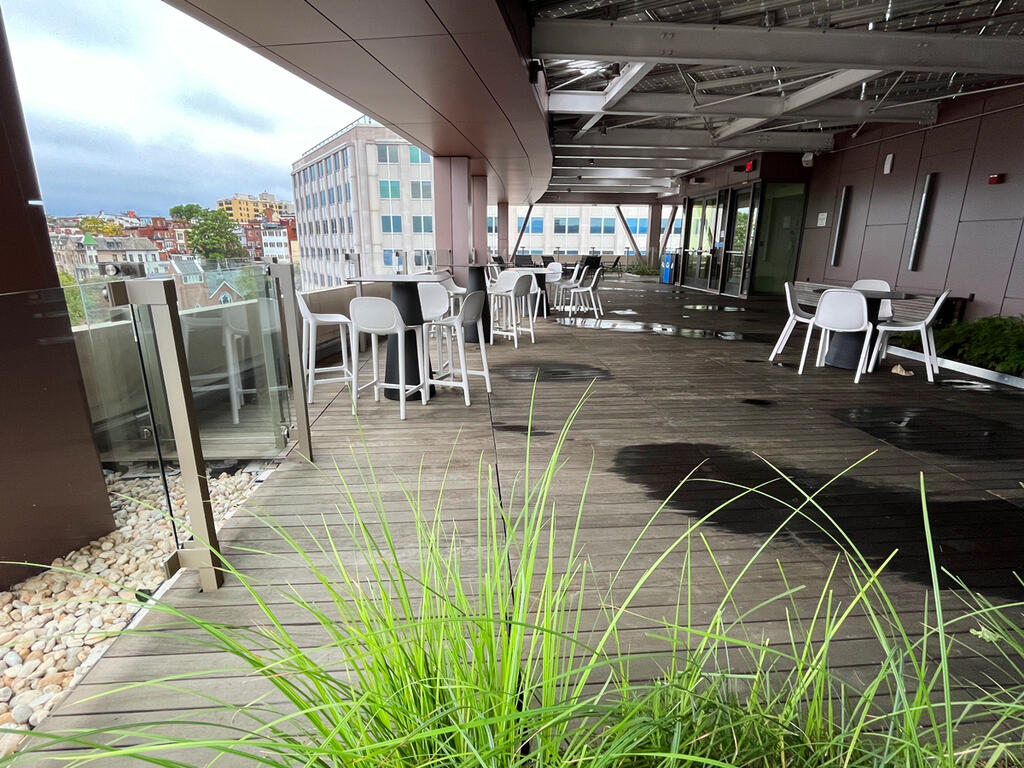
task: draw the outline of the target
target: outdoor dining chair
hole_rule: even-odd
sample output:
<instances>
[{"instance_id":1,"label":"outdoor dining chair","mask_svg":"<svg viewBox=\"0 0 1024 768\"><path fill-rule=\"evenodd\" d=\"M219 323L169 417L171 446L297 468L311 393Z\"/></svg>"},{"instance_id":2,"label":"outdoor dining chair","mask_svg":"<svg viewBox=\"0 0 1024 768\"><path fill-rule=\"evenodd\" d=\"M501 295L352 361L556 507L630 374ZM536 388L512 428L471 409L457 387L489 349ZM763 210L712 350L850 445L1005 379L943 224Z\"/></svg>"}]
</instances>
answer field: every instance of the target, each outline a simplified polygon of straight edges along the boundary
<instances>
[{"instance_id":1,"label":"outdoor dining chair","mask_svg":"<svg viewBox=\"0 0 1024 768\"><path fill-rule=\"evenodd\" d=\"M512 338L515 348L518 348L518 338L523 329L523 322L529 320L528 330L532 341L534 341L533 312L521 312L522 300L529 297L535 280L531 274L518 272L514 270L504 271L490 290L491 340L492 345L496 336L506 336Z\"/></svg>"},{"instance_id":2,"label":"outdoor dining chair","mask_svg":"<svg viewBox=\"0 0 1024 768\"><path fill-rule=\"evenodd\" d=\"M380 401L380 389L397 389L399 393L400 419L405 420L407 397L420 390L422 403L427 404L429 388L426 383L429 376L426 366L423 326L407 326L396 304L389 299L378 297L357 297L352 299L350 306L353 348L357 348L356 341L360 332L370 334L371 340L372 380L362 388L372 385L375 400ZM398 366L399 384L387 384L380 378L379 367L378 337L397 335ZM418 384L408 384L406 380L406 334L411 330L415 334L417 361L420 375ZM358 366L354 365L352 369L352 393L354 411L360 389L358 382Z\"/></svg>"},{"instance_id":3,"label":"outdoor dining chair","mask_svg":"<svg viewBox=\"0 0 1024 768\"><path fill-rule=\"evenodd\" d=\"M805 365L806 357L815 328L821 329L816 366L823 367L831 333L838 332L845 333L866 332L864 341L856 370L854 382L858 383L867 363L873 327L868 314L867 300L861 292L851 289L830 289L823 292L819 301L816 312L808 326L798 373L802 375Z\"/></svg>"},{"instance_id":4,"label":"outdoor dining chair","mask_svg":"<svg viewBox=\"0 0 1024 768\"><path fill-rule=\"evenodd\" d=\"M800 307L796 299L792 282L787 281L784 286L786 300L789 316L783 329L768 359L770 362L783 351L797 323L811 323L813 315Z\"/></svg>"},{"instance_id":5,"label":"outdoor dining chair","mask_svg":"<svg viewBox=\"0 0 1024 768\"><path fill-rule=\"evenodd\" d=\"M887 281L879 279L858 279L852 284L852 288L857 289L879 291L892 291L891 285ZM884 299L880 302L878 318L879 321L886 321L892 319L893 313L892 302L888 299Z\"/></svg>"},{"instance_id":6,"label":"outdoor dining chair","mask_svg":"<svg viewBox=\"0 0 1024 768\"><path fill-rule=\"evenodd\" d=\"M923 316L898 318L877 325L878 335L871 357L868 372L873 371L880 357L884 359L888 345L889 335L893 333L920 333L927 378L930 383L934 383L934 375L938 373L937 354L932 325L940 309L951 291L946 290L936 299L930 309Z\"/></svg>"},{"instance_id":7,"label":"outdoor dining chair","mask_svg":"<svg viewBox=\"0 0 1024 768\"><path fill-rule=\"evenodd\" d=\"M306 366L307 384L307 402L312 404L314 396L314 388L317 383L347 382L352 385L354 365L349 362L349 337L351 333L351 320L343 314L312 313L302 295L296 292L297 303L302 317L302 357ZM318 329L324 326L337 326L339 330L339 341L341 349L341 366L316 367L316 358ZM341 375L331 378L316 378L319 374L341 373ZM353 347L353 358L358 356L357 348Z\"/></svg>"},{"instance_id":8,"label":"outdoor dining chair","mask_svg":"<svg viewBox=\"0 0 1024 768\"><path fill-rule=\"evenodd\" d=\"M596 268L588 284L581 284L574 288L570 289L568 314L571 319L579 300L579 309L584 313L589 310L593 310L595 319L599 319L599 314L604 315L598 292L599 288L599 283L603 273L603 268Z\"/></svg>"},{"instance_id":9,"label":"outdoor dining chair","mask_svg":"<svg viewBox=\"0 0 1024 768\"><path fill-rule=\"evenodd\" d=\"M492 390L484 336L482 316L487 296L484 291L476 291L466 295L458 313L436 321L425 322L426 333L434 332L455 338L459 362L460 379L456 380L453 365L451 345L448 349L448 359L440 358L437 376L430 379L429 383L438 386L456 387L462 389L466 407L471 404L468 380L468 375L478 375L484 377L486 390L489 394ZM476 327L478 336L482 365L482 370L469 370L466 352L465 327Z\"/></svg>"}]
</instances>

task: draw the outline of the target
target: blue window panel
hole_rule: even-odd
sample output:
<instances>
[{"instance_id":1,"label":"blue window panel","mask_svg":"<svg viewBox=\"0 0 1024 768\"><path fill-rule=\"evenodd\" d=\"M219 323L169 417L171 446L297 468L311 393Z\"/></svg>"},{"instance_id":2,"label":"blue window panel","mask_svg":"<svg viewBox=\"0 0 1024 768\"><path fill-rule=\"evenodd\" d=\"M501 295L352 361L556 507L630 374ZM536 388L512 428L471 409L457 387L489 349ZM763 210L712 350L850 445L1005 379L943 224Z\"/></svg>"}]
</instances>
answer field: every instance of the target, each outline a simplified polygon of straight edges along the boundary
<instances>
[{"instance_id":1,"label":"blue window panel","mask_svg":"<svg viewBox=\"0 0 1024 768\"><path fill-rule=\"evenodd\" d=\"M497 232L497 216L487 216L487 233L492 234Z\"/></svg>"},{"instance_id":2,"label":"blue window panel","mask_svg":"<svg viewBox=\"0 0 1024 768\"><path fill-rule=\"evenodd\" d=\"M393 264L393 259L394 253L393 249L383 249L383 259L385 265L390 266Z\"/></svg>"},{"instance_id":3,"label":"blue window panel","mask_svg":"<svg viewBox=\"0 0 1024 768\"><path fill-rule=\"evenodd\" d=\"M325 159L325 172L329 174L332 172L332 156L327 156Z\"/></svg>"},{"instance_id":4,"label":"blue window panel","mask_svg":"<svg viewBox=\"0 0 1024 768\"><path fill-rule=\"evenodd\" d=\"M554 217L553 232L556 234L565 234L567 229L566 225L567 221L565 217Z\"/></svg>"},{"instance_id":5,"label":"blue window panel","mask_svg":"<svg viewBox=\"0 0 1024 768\"><path fill-rule=\"evenodd\" d=\"M326 203L326 193L324 190L320 190L319 195L320 201L320 205L325 207Z\"/></svg>"},{"instance_id":6,"label":"blue window panel","mask_svg":"<svg viewBox=\"0 0 1024 768\"><path fill-rule=\"evenodd\" d=\"M525 221L525 217L517 217L517 232L519 232L523 230L523 226Z\"/></svg>"},{"instance_id":7,"label":"blue window panel","mask_svg":"<svg viewBox=\"0 0 1024 768\"><path fill-rule=\"evenodd\" d=\"M590 218L590 234L602 234L602 218Z\"/></svg>"},{"instance_id":8,"label":"blue window panel","mask_svg":"<svg viewBox=\"0 0 1024 768\"><path fill-rule=\"evenodd\" d=\"M349 233L352 233L354 231L353 228L352 216L348 216L347 219L347 228Z\"/></svg>"},{"instance_id":9,"label":"blue window panel","mask_svg":"<svg viewBox=\"0 0 1024 768\"><path fill-rule=\"evenodd\" d=\"M625 221L630 232L635 235L637 232L638 221L637 218L629 218Z\"/></svg>"},{"instance_id":10,"label":"blue window panel","mask_svg":"<svg viewBox=\"0 0 1024 768\"><path fill-rule=\"evenodd\" d=\"M381 199L398 199L401 197L400 186L400 181L394 180L381 180L379 183L379 190Z\"/></svg>"},{"instance_id":11,"label":"blue window panel","mask_svg":"<svg viewBox=\"0 0 1024 768\"><path fill-rule=\"evenodd\" d=\"M579 229L580 221L579 217L568 217L567 228L569 234L579 234Z\"/></svg>"},{"instance_id":12,"label":"blue window panel","mask_svg":"<svg viewBox=\"0 0 1024 768\"><path fill-rule=\"evenodd\" d=\"M530 251L530 255L541 255L545 252L544 251L540 249L535 249Z\"/></svg>"},{"instance_id":13,"label":"blue window panel","mask_svg":"<svg viewBox=\"0 0 1024 768\"><path fill-rule=\"evenodd\" d=\"M604 234L614 234L615 230L615 218L604 218Z\"/></svg>"},{"instance_id":14,"label":"blue window panel","mask_svg":"<svg viewBox=\"0 0 1024 768\"><path fill-rule=\"evenodd\" d=\"M415 164L429 164L431 161L431 156L421 149L415 146L410 146L410 163Z\"/></svg>"},{"instance_id":15,"label":"blue window panel","mask_svg":"<svg viewBox=\"0 0 1024 768\"><path fill-rule=\"evenodd\" d=\"M644 234L648 233L648 218L640 218L639 221L639 227L638 234Z\"/></svg>"},{"instance_id":16,"label":"blue window panel","mask_svg":"<svg viewBox=\"0 0 1024 768\"><path fill-rule=\"evenodd\" d=\"M530 225L530 233L543 233L543 217L532 217Z\"/></svg>"},{"instance_id":17,"label":"blue window panel","mask_svg":"<svg viewBox=\"0 0 1024 768\"><path fill-rule=\"evenodd\" d=\"M336 200L340 203L344 200L343 193L343 187L339 184L336 189Z\"/></svg>"},{"instance_id":18,"label":"blue window panel","mask_svg":"<svg viewBox=\"0 0 1024 768\"><path fill-rule=\"evenodd\" d=\"M328 203L332 205L335 201L334 194L334 188L332 187L327 189Z\"/></svg>"},{"instance_id":19,"label":"blue window panel","mask_svg":"<svg viewBox=\"0 0 1024 768\"><path fill-rule=\"evenodd\" d=\"M413 233L433 233L432 222L432 216L426 215L422 216L418 215L413 215Z\"/></svg>"},{"instance_id":20,"label":"blue window panel","mask_svg":"<svg viewBox=\"0 0 1024 768\"><path fill-rule=\"evenodd\" d=\"M350 182L345 181L345 201L351 201L351 189Z\"/></svg>"},{"instance_id":21,"label":"blue window panel","mask_svg":"<svg viewBox=\"0 0 1024 768\"><path fill-rule=\"evenodd\" d=\"M349 167L349 151L347 148L342 150L342 161L344 169Z\"/></svg>"},{"instance_id":22,"label":"blue window panel","mask_svg":"<svg viewBox=\"0 0 1024 768\"><path fill-rule=\"evenodd\" d=\"M577 250L567 250L565 255L579 255L579 251Z\"/></svg>"}]
</instances>

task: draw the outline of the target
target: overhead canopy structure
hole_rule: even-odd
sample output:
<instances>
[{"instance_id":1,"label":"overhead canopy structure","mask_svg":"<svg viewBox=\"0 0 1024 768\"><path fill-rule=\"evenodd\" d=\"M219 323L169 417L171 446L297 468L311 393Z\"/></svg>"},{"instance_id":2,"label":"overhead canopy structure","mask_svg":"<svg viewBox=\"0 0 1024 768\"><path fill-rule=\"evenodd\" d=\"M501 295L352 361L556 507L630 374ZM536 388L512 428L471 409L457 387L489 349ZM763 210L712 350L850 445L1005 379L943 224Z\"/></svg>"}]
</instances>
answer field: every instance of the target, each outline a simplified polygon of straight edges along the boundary
<instances>
[{"instance_id":1,"label":"overhead canopy structure","mask_svg":"<svg viewBox=\"0 0 1024 768\"><path fill-rule=\"evenodd\" d=\"M767 5L759 0L709 0L700 4L675 0L530 0L533 52L545 71L555 171L545 201L657 200L677 192L680 174L751 151L827 152L836 133L874 123L935 124L938 102L954 95L1024 84L1024 13L1016 3L930 2L785 1Z\"/></svg>"},{"instance_id":2,"label":"overhead canopy structure","mask_svg":"<svg viewBox=\"0 0 1024 768\"><path fill-rule=\"evenodd\" d=\"M542 90L529 82L527 16L521 4L499 0L182 0L165 1L356 107L435 156L470 157L470 173L487 177L491 199L530 203L545 191L551 170L551 155Z\"/></svg>"}]
</instances>

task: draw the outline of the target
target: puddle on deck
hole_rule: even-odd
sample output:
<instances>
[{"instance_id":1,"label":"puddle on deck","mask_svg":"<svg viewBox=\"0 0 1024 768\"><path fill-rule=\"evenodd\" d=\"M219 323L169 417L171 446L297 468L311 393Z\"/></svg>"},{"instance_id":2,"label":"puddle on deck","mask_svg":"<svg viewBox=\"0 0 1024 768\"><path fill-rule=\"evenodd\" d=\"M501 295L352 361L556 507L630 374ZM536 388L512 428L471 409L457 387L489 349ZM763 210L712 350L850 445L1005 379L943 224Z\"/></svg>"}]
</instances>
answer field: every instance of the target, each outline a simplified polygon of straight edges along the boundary
<instances>
[{"instance_id":1,"label":"puddle on deck","mask_svg":"<svg viewBox=\"0 0 1024 768\"><path fill-rule=\"evenodd\" d=\"M529 364L508 364L497 366L492 366L490 370L492 374L517 381L526 381L555 382L604 380L612 378L612 374L608 369L587 365L568 363L541 362Z\"/></svg>"},{"instance_id":2,"label":"puddle on deck","mask_svg":"<svg viewBox=\"0 0 1024 768\"><path fill-rule=\"evenodd\" d=\"M834 479L830 476L777 463L783 474L809 493L824 488L815 498L828 517L811 507L788 523L780 543L792 544L794 536L817 552L837 552L837 524L867 560L877 566L898 549L886 572L901 574L927 588L931 583L919 493L914 468L892 468L892 473L907 476L901 485L872 482L857 475L879 472L879 458L872 458L858 469ZM611 469L630 483L643 487L649 499L659 503L672 496L667 506L695 521L741 493L742 488L770 482L763 494L771 494L787 504L799 505L805 497L755 454L717 443L675 443L630 445L618 450ZM974 493L970 499L949 500L935 493L928 501L928 510L938 564L976 590L1020 598L1020 585L1012 573L1021 566L1020 550L1024 542L1024 517L1018 507L994 496ZM759 544L790 516L791 508L760 493L751 493L732 500L705 523L714 546L714 529L750 535L750 549L742 557L753 556ZM820 562L813 553L788 550L793 560L781 562L795 580L803 578L802 561ZM943 574L939 580L943 587L955 587L953 579ZM676 491L677 485L692 471L692 478Z\"/></svg>"},{"instance_id":3,"label":"puddle on deck","mask_svg":"<svg viewBox=\"0 0 1024 768\"><path fill-rule=\"evenodd\" d=\"M717 339L731 341L744 340L744 334L733 331L685 328L670 324L611 319L577 318L557 318L556 323L566 326L631 333L649 332L660 335L699 339Z\"/></svg>"}]
</instances>

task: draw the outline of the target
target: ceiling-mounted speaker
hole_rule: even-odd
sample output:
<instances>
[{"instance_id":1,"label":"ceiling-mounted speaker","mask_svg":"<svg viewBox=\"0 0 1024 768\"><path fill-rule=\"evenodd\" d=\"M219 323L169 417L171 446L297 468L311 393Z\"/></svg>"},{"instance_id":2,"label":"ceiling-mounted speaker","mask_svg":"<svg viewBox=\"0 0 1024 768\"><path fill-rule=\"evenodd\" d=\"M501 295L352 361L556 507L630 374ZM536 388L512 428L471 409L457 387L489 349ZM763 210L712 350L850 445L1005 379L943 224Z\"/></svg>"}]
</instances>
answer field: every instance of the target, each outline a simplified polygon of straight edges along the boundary
<instances>
[{"instance_id":1,"label":"ceiling-mounted speaker","mask_svg":"<svg viewBox=\"0 0 1024 768\"><path fill-rule=\"evenodd\" d=\"M803 167L809 168L813 167L814 163L814 152L805 152L801 158L801 163Z\"/></svg>"}]
</instances>

